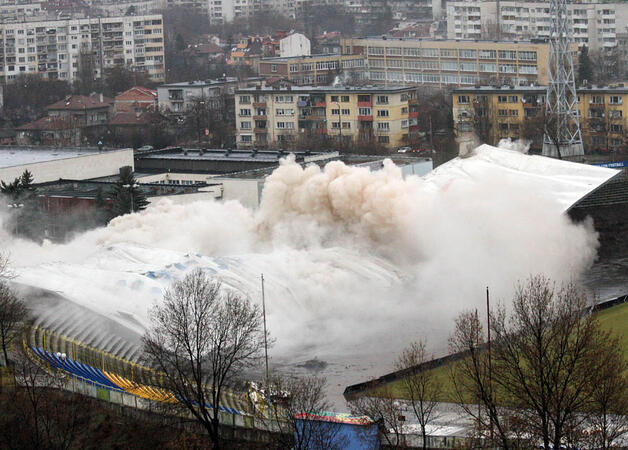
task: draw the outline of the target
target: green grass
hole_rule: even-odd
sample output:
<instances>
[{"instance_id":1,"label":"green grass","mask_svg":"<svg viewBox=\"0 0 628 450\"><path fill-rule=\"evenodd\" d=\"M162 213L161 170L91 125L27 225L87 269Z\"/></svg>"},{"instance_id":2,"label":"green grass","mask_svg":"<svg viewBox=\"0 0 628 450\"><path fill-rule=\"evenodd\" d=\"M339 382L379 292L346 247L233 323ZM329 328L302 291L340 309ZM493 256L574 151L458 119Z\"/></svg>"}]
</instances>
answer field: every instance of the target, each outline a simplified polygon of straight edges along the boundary
<instances>
[{"instance_id":1,"label":"green grass","mask_svg":"<svg viewBox=\"0 0 628 450\"><path fill-rule=\"evenodd\" d=\"M628 359L628 303L612 307L597 313L597 317L603 330L610 331L619 338L624 353L624 357ZM450 365L456 362L432 369L433 375L442 385L442 391L436 400L448 402L455 402L454 389L450 379ZM364 395L377 396L387 391L391 392L395 398L404 398L403 383L400 379L385 385L366 391Z\"/></svg>"}]
</instances>

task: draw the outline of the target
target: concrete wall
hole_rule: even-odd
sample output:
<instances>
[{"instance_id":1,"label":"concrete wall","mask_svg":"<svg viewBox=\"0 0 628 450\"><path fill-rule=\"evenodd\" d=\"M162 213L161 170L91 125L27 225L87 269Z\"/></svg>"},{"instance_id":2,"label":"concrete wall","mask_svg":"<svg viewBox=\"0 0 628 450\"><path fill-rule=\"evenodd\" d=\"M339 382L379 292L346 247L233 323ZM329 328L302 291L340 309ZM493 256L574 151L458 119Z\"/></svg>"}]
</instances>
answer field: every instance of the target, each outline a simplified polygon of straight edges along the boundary
<instances>
[{"instance_id":1,"label":"concrete wall","mask_svg":"<svg viewBox=\"0 0 628 450\"><path fill-rule=\"evenodd\" d=\"M25 170L29 170L33 175L35 183L54 181L61 178L80 180L115 175L119 173L120 167L127 166L134 167L133 149L122 149L124 150L106 151L99 153L92 153L81 156L9 167L0 168L0 180L9 182L22 175Z\"/></svg>"},{"instance_id":2,"label":"concrete wall","mask_svg":"<svg viewBox=\"0 0 628 450\"><path fill-rule=\"evenodd\" d=\"M289 57L311 55L311 48L310 41L305 35L298 33L294 33L280 40L280 57Z\"/></svg>"}]
</instances>

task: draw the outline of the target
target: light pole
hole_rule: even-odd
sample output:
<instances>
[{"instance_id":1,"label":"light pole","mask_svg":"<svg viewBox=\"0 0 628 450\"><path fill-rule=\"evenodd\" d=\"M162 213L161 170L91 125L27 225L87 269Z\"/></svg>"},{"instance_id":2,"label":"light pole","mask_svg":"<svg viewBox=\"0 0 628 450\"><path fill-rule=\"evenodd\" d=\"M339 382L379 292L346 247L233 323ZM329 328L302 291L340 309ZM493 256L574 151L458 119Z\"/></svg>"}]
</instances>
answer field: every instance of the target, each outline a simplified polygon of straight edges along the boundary
<instances>
[{"instance_id":1,"label":"light pole","mask_svg":"<svg viewBox=\"0 0 628 450\"><path fill-rule=\"evenodd\" d=\"M131 213L134 213L134 208L133 193L133 189L135 188L139 188L140 185L136 183L132 184L124 184L122 187L126 188L124 189L129 189L130 196L131 202Z\"/></svg>"},{"instance_id":2,"label":"light pole","mask_svg":"<svg viewBox=\"0 0 628 450\"><path fill-rule=\"evenodd\" d=\"M14 204L7 204L7 207L13 209L19 209L24 207L24 204L12 203ZM15 223L15 227L14 234L17 235L18 233L18 216L16 216Z\"/></svg>"}]
</instances>

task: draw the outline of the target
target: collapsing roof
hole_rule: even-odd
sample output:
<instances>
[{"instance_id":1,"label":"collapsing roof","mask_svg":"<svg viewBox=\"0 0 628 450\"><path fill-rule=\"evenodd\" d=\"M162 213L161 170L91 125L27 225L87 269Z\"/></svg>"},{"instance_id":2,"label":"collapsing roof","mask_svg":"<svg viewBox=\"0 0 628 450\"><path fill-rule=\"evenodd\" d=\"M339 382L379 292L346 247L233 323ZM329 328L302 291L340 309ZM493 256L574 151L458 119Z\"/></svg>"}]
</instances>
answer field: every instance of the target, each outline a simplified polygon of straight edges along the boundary
<instances>
[{"instance_id":1,"label":"collapsing roof","mask_svg":"<svg viewBox=\"0 0 628 450\"><path fill-rule=\"evenodd\" d=\"M455 183L473 183L488 178L495 178L507 176L509 180L522 183L534 188L536 192L544 192L559 203L564 212L579 200L618 174L617 170L522 153L518 151L494 147L486 144L478 147L467 157L458 157L442 165L424 177L425 181L438 189L446 189Z\"/></svg>"}]
</instances>

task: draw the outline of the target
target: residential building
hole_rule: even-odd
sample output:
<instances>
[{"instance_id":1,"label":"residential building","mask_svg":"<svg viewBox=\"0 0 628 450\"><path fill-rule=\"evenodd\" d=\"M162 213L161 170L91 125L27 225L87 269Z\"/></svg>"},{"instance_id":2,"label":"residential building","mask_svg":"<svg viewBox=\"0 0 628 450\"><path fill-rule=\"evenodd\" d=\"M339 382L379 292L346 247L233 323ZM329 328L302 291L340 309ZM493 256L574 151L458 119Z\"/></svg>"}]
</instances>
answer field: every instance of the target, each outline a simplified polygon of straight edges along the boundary
<instances>
[{"instance_id":1,"label":"residential building","mask_svg":"<svg viewBox=\"0 0 628 450\"><path fill-rule=\"evenodd\" d=\"M125 67L131 70L145 73L153 81L163 81L165 77L163 27L162 15L138 16L38 21L0 24L0 76L3 81L10 82L21 74L39 74L44 78L65 80L72 82L83 76L99 78L104 77L106 69L116 67Z\"/></svg>"},{"instance_id":2,"label":"residential building","mask_svg":"<svg viewBox=\"0 0 628 450\"><path fill-rule=\"evenodd\" d=\"M119 112L138 111L154 111L157 106L157 91L140 86L136 86L117 95L114 99L114 110L117 114Z\"/></svg>"},{"instance_id":3,"label":"residential building","mask_svg":"<svg viewBox=\"0 0 628 450\"><path fill-rule=\"evenodd\" d=\"M30 20L34 18L40 18L46 16L46 10L44 4L41 2L25 3L4 3L0 5L0 19L4 22L8 22L12 21L16 22Z\"/></svg>"},{"instance_id":4,"label":"residential building","mask_svg":"<svg viewBox=\"0 0 628 450\"><path fill-rule=\"evenodd\" d=\"M511 0L492 0L483 2L460 1L447 3L447 38L452 39L492 39L525 40L535 38L549 38L551 24L550 7L549 2L518 2ZM567 4L570 25L574 41L580 46L586 45L592 51L614 47L617 43L616 32L621 31L618 27L628 14L628 3L591 3L579 2ZM499 5L499 15L497 10Z\"/></svg>"},{"instance_id":5,"label":"residential building","mask_svg":"<svg viewBox=\"0 0 628 450\"><path fill-rule=\"evenodd\" d=\"M250 78L241 81L234 77L228 77L215 80L195 81L165 84L157 87L158 106L160 111L174 115L181 115L192 108L196 103L201 102L207 103L209 108L214 109L218 109L225 108L224 102L227 101L231 103L229 110L233 110L233 96L236 89L240 87L247 87L261 81L259 78Z\"/></svg>"},{"instance_id":6,"label":"residential building","mask_svg":"<svg viewBox=\"0 0 628 450\"><path fill-rule=\"evenodd\" d=\"M548 58L549 46L548 42L516 41L508 42L461 40L443 40L404 38L390 39L386 37L342 39L343 54L363 55L368 67L365 77L377 83L412 84L422 84L440 87L483 84L506 84L519 85L548 84ZM573 51L577 53L577 46L573 44Z\"/></svg>"},{"instance_id":7,"label":"residential building","mask_svg":"<svg viewBox=\"0 0 628 450\"><path fill-rule=\"evenodd\" d=\"M112 110L113 101L101 95L90 96L72 95L47 107L47 116L33 122L18 127L16 139L19 145L80 145L85 142L98 141L105 132Z\"/></svg>"},{"instance_id":8,"label":"residential building","mask_svg":"<svg viewBox=\"0 0 628 450\"><path fill-rule=\"evenodd\" d=\"M289 57L306 56L311 54L311 47L310 40L304 35L300 33L292 33L280 39L280 57Z\"/></svg>"},{"instance_id":9,"label":"residential building","mask_svg":"<svg viewBox=\"0 0 628 450\"><path fill-rule=\"evenodd\" d=\"M540 149L542 142L545 105L546 87L481 87L454 89L452 103L455 130L458 135L477 131L480 126L485 132L485 140L494 145L504 138L531 140L535 149ZM580 123L585 151L592 152L626 151L628 147L628 88L621 85L606 87L578 87L578 107Z\"/></svg>"},{"instance_id":10,"label":"residential building","mask_svg":"<svg viewBox=\"0 0 628 450\"><path fill-rule=\"evenodd\" d=\"M236 114L237 144L239 148L262 147L270 144L293 141L300 136L319 135L331 136L343 141L348 141L369 143L373 142L390 147L398 146L405 142L416 129L418 114L416 88L406 87L383 87L305 86L281 88L261 86L253 88L236 90Z\"/></svg>"},{"instance_id":11,"label":"residential building","mask_svg":"<svg viewBox=\"0 0 628 450\"><path fill-rule=\"evenodd\" d=\"M258 64L258 72L261 78L280 77L291 82L295 85L306 86L328 85L332 83L337 75L342 72L347 75L351 74L360 80L364 77L365 69L365 59L362 55L318 54L320 55L301 56L285 58L262 58Z\"/></svg>"}]
</instances>

